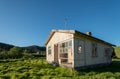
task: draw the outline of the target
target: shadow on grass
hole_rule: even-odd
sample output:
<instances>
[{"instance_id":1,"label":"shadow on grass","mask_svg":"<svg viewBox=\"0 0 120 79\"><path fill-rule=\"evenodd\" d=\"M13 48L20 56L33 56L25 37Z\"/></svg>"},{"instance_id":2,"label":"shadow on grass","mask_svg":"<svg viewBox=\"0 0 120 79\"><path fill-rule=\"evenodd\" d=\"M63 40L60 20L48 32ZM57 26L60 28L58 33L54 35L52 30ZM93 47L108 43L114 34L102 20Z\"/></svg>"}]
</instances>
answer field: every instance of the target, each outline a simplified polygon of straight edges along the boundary
<instances>
[{"instance_id":1,"label":"shadow on grass","mask_svg":"<svg viewBox=\"0 0 120 79\"><path fill-rule=\"evenodd\" d=\"M85 72L84 73L94 72L98 73L109 72L115 73L116 72L120 72L120 61L114 61L108 66L98 67L85 69L79 70L78 71L79 73L83 72L81 73Z\"/></svg>"},{"instance_id":2,"label":"shadow on grass","mask_svg":"<svg viewBox=\"0 0 120 79\"><path fill-rule=\"evenodd\" d=\"M15 62L21 59L2 59L1 58L0 63L6 63L11 62Z\"/></svg>"}]
</instances>

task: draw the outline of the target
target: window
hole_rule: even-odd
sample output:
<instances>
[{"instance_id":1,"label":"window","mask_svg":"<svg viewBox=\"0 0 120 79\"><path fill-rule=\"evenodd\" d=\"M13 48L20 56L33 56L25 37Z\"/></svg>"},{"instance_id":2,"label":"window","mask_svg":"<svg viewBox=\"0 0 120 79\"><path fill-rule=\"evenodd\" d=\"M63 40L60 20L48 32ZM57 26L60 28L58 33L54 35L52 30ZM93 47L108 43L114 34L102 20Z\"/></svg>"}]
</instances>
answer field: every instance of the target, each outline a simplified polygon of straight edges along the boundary
<instances>
[{"instance_id":1,"label":"window","mask_svg":"<svg viewBox=\"0 0 120 79\"><path fill-rule=\"evenodd\" d=\"M68 42L65 42L65 47L68 47Z\"/></svg>"},{"instance_id":2,"label":"window","mask_svg":"<svg viewBox=\"0 0 120 79\"><path fill-rule=\"evenodd\" d=\"M63 51L61 47L60 49L60 53L64 52Z\"/></svg>"},{"instance_id":3,"label":"window","mask_svg":"<svg viewBox=\"0 0 120 79\"><path fill-rule=\"evenodd\" d=\"M82 46L80 44L78 47L78 53L82 53Z\"/></svg>"},{"instance_id":4,"label":"window","mask_svg":"<svg viewBox=\"0 0 120 79\"><path fill-rule=\"evenodd\" d=\"M111 52L110 48L106 48L105 51L105 56L109 56Z\"/></svg>"},{"instance_id":5,"label":"window","mask_svg":"<svg viewBox=\"0 0 120 79\"><path fill-rule=\"evenodd\" d=\"M48 55L52 54L51 53L51 46L49 46L48 49Z\"/></svg>"},{"instance_id":6,"label":"window","mask_svg":"<svg viewBox=\"0 0 120 79\"><path fill-rule=\"evenodd\" d=\"M94 43L92 45L92 56L95 57L97 56L97 45L98 44Z\"/></svg>"},{"instance_id":7,"label":"window","mask_svg":"<svg viewBox=\"0 0 120 79\"><path fill-rule=\"evenodd\" d=\"M72 46L72 40L68 42L70 47Z\"/></svg>"},{"instance_id":8,"label":"window","mask_svg":"<svg viewBox=\"0 0 120 79\"><path fill-rule=\"evenodd\" d=\"M64 48L65 47L65 43L62 43L62 47Z\"/></svg>"},{"instance_id":9,"label":"window","mask_svg":"<svg viewBox=\"0 0 120 79\"><path fill-rule=\"evenodd\" d=\"M67 53L68 52L68 48L66 47L65 49L65 53Z\"/></svg>"},{"instance_id":10,"label":"window","mask_svg":"<svg viewBox=\"0 0 120 79\"><path fill-rule=\"evenodd\" d=\"M72 44L72 43L71 39L70 41L65 41L67 42L61 43L59 45L59 52L62 53L68 53L68 49L71 48Z\"/></svg>"}]
</instances>

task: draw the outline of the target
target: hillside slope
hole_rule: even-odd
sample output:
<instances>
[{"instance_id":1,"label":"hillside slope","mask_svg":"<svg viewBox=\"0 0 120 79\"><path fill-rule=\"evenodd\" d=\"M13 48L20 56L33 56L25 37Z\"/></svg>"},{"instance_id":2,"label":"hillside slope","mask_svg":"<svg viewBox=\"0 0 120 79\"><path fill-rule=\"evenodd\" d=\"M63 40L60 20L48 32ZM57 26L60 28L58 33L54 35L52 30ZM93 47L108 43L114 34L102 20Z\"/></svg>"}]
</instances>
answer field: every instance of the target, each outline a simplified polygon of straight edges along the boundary
<instances>
[{"instance_id":1,"label":"hillside slope","mask_svg":"<svg viewBox=\"0 0 120 79\"><path fill-rule=\"evenodd\" d=\"M40 46L34 45L32 46L20 47L22 50L27 50L29 54L30 53L34 53L44 51L46 51L46 48L44 46ZM16 46L4 43L0 43L0 52L3 51L8 51L12 48Z\"/></svg>"},{"instance_id":2,"label":"hillside slope","mask_svg":"<svg viewBox=\"0 0 120 79\"><path fill-rule=\"evenodd\" d=\"M9 51L13 46L14 48L14 45L12 45L4 43L0 43L0 51L7 50L5 51Z\"/></svg>"},{"instance_id":3,"label":"hillside slope","mask_svg":"<svg viewBox=\"0 0 120 79\"><path fill-rule=\"evenodd\" d=\"M22 47L24 50L28 50L30 54L31 53L34 53L42 51L46 51L46 48L44 47L39 46L35 45L32 46Z\"/></svg>"}]
</instances>

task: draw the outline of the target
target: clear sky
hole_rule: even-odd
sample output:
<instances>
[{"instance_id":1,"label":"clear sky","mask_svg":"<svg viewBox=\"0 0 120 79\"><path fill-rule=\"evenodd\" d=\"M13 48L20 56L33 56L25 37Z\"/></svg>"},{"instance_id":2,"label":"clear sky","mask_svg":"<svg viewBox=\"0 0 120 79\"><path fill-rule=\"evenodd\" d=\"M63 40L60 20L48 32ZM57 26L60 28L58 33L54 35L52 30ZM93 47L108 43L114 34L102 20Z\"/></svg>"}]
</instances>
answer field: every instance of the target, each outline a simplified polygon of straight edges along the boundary
<instances>
[{"instance_id":1,"label":"clear sky","mask_svg":"<svg viewBox=\"0 0 120 79\"><path fill-rule=\"evenodd\" d=\"M35 45L44 46L45 42L47 39L52 29L74 29L80 31L84 33L88 31L91 31L93 36L99 38L116 45L120 45L120 0L0 0L0 42L11 44L19 46L24 46ZM66 18L67 20L66 28L64 22Z\"/></svg>"}]
</instances>

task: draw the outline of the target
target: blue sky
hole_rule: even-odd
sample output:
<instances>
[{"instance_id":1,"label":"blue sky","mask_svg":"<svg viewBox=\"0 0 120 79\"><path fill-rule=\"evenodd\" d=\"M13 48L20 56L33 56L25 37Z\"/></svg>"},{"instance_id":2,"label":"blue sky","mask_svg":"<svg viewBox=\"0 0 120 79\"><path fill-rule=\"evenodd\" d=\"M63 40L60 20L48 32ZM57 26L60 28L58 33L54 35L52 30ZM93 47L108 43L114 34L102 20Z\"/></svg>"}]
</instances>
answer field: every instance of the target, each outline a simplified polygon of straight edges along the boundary
<instances>
[{"instance_id":1,"label":"blue sky","mask_svg":"<svg viewBox=\"0 0 120 79\"><path fill-rule=\"evenodd\" d=\"M19 46L24 46L35 45L44 46L45 42L47 39L49 34L52 29L74 29L80 31L84 33L88 31L91 31L93 36L104 40L108 42L112 43L119 46L120 44L120 0L0 0L0 42L11 44ZM67 20L66 28L64 21L66 18Z\"/></svg>"}]
</instances>

